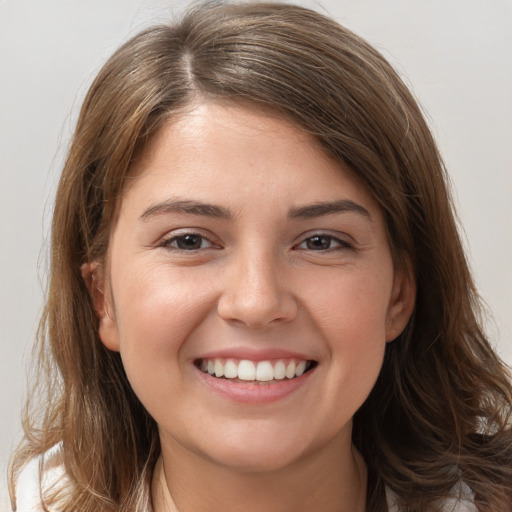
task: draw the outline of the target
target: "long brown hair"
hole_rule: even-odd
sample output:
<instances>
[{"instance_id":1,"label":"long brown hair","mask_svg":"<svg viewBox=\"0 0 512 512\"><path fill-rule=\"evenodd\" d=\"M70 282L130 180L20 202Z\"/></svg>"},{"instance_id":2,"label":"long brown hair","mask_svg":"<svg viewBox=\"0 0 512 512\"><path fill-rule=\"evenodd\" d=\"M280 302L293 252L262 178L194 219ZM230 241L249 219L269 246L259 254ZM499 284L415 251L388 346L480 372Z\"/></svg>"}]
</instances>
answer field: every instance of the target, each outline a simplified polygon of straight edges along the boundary
<instances>
[{"instance_id":1,"label":"long brown hair","mask_svg":"<svg viewBox=\"0 0 512 512\"><path fill-rule=\"evenodd\" d=\"M179 23L149 28L123 45L103 67L85 99L57 193L52 229L50 286L38 340L39 386L45 385L41 412L29 407L25 417L25 438L13 461L10 485L25 462L61 442L68 481L63 509L88 511L144 511L150 505L149 485L159 446L157 427L131 390L118 353L109 352L100 341L92 302L79 270L83 263L100 260L105 255L123 188L133 160L162 123L198 99L220 98L265 106L314 135L326 152L349 168L362 180L383 211L396 267L410 268L418 285L415 312L403 335L388 345L384 365L375 388L354 419L353 440L365 458L371 474L367 511L383 511L382 489L387 485L398 494L403 511L431 511L460 479L472 489L480 512L504 512L512 509L512 390L508 370L495 354L482 331L479 319L480 306L457 230L443 163L417 103L387 61L362 39L317 12L290 5L254 2L237 4L212 2L193 7ZM58 486L46 502L56 501Z\"/></svg>"}]
</instances>

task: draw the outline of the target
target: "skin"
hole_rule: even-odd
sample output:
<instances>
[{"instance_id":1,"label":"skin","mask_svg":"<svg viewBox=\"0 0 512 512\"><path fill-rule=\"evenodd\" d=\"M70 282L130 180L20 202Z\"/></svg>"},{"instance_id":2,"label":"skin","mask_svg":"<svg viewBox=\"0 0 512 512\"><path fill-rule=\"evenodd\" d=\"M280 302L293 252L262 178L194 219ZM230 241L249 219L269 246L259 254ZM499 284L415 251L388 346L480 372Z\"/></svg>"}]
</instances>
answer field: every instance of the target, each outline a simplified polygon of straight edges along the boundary
<instances>
[{"instance_id":1,"label":"skin","mask_svg":"<svg viewBox=\"0 0 512 512\"><path fill-rule=\"evenodd\" d=\"M167 122L148 144L132 170L133 178L123 194L118 222L114 227L105 267L92 262L83 272L92 287L100 322L100 338L109 349L120 352L129 379L138 397L159 425L166 482L174 503L164 503L158 481L153 486L156 510L205 511L364 511L367 474L363 460L351 444L352 417L371 391L380 370L386 343L396 338L409 320L414 301L414 284L394 268L382 214L365 189L351 173L323 154L313 138L279 117L245 106L206 102ZM267 350L276 348L300 353L317 364L298 389L278 400L262 403L238 403L206 386L194 362L213 350ZM189 201L211 204L230 216L215 216L163 206L170 202ZM346 210L304 214L302 207L342 201L351 206Z\"/></svg>"}]
</instances>

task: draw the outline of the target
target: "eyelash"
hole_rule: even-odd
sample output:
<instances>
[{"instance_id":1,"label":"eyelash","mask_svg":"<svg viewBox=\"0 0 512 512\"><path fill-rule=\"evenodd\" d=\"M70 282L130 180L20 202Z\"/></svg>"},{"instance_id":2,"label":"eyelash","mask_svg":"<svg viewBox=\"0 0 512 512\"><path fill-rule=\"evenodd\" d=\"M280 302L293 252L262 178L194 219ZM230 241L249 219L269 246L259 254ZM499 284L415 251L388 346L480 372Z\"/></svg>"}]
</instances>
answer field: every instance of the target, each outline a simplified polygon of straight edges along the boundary
<instances>
[{"instance_id":1,"label":"eyelash","mask_svg":"<svg viewBox=\"0 0 512 512\"><path fill-rule=\"evenodd\" d=\"M188 232L181 234L172 236L163 240L158 246L179 251L192 253L201 250L213 248L215 245L209 238L201 234L193 232ZM352 245L344 240L328 234L317 233L307 237L293 247L294 249L303 250L314 252L331 252L346 249L353 249ZM200 247L179 247L180 242L186 242L187 238L200 243ZM308 243L314 241L321 244L316 247L307 246ZM209 246L205 247L202 245L206 242ZM307 245L301 248L305 244Z\"/></svg>"}]
</instances>

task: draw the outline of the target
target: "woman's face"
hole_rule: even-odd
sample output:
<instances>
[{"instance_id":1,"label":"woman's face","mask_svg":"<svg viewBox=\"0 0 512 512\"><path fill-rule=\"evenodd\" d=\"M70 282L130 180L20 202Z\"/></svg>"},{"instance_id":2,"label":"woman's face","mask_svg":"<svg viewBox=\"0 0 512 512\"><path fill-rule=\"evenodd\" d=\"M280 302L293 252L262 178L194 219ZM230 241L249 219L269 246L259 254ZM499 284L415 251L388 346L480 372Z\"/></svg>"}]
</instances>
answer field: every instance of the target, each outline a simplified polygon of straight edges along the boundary
<instances>
[{"instance_id":1,"label":"woman's face","mask_svg":"<svg viewBox=\"0 0 512 512\"><path fill-rule=\"evenodd\" d=\"M364 187L348 172L322 153L314 139L289 123L249 107L205 103L167 123L151 141L133 168L133 179L125 191L109 249L107 271L97 305L100 317L100 336L107 347L120 352L126 372L136 394L159 425L163 450L191 452L212 462L241 470L271 470L284 467L312 454L350 448L351 418L367 397L380 372L386 342L396 338L408 321L413 301L413 286L394 270L382 215Z\"/></svg>"}]
</instances>

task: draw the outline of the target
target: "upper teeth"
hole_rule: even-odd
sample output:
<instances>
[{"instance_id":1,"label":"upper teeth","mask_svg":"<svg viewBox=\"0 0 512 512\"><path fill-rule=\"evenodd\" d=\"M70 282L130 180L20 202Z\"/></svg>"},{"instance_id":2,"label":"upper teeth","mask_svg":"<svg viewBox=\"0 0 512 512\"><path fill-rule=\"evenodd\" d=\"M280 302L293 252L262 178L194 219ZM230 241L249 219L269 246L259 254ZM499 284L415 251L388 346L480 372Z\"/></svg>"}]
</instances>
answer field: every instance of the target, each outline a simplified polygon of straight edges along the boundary
<instances>
[{"instance_id":1,"label":"upper teeth","mask_svg":"<svg viewBox=\"0 0 512 512\"><path fill-rule=\"evenodd\" d=\"M285 378L291 379L302 375L308 367L308 362L304 360L298 361L292 360L286 361L282 360L272 361L267 360L256 362L249 360L224 359L217 358L213 359L202 359L199 366L201 370L217 377L224 377L230 379L238 379L246 381L262 381L281 380Z\"/></svg>"}]
</instances>

